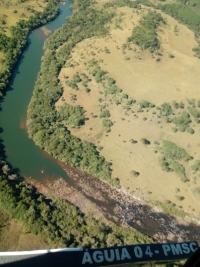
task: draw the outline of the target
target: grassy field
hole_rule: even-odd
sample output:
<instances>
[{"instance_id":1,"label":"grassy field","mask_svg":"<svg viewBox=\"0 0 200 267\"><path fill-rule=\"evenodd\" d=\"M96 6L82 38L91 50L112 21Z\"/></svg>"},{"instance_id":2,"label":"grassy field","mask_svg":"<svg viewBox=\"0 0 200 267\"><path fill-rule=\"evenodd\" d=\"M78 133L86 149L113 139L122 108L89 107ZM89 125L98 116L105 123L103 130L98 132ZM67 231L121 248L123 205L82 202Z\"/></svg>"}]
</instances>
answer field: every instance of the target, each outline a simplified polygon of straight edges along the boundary
<instances>
[{"instance_id":1,"label":"grassy field","mask_svg":"<svg viewBox=\"0 0 200 267\"><path fill-rule=\"evenodd\" d=\"M70 128L72 134L93 143L101 148L101 154L112 163L113 177L119 177L123 188L137 196L148 201L156 200L163 202L169 200L173 202L178 208L198 216L200 199L199 194L200 180L198 172L191 171L191 167L200 156L199 147L199 135L200 131L198 122L191 116L190 128L194 129L194 134L173 130L176 126L172 119L180 116L183 111L188 111L192 101L187 99L196 99L195 106L198 110L197 103L200 98L199 86L200 80L200 61L193 54L192 48L197 45L193 32L169 16L158 11L167 22L158 27L157 33L160 44L160 49L153 53L140 49L136 44L126 42L131 35L133 28L137 26L142 16L147 14L149 8L142 7L139 11L128 7L116 7L115 16L109 26L110 32L105 38L94 37L83 41L74 48L71 54L71 58L60 72L60 79L64 88L63 97L56 103L57 107L64 103L82 106L86 112L85 115L88 119L80 129ZM160 160L162 156L162 140L168 140L187 151L194 159L187 162L177 160L176 164L181 164L184 168L188 181L184 183L176 172L164 172L161 167ZM115 86L124 91L111 94L107 92L108 82L102 79L100 71L97 76L93 76L96 67L105 72L104 77L108 76L116 82ZM172 113L169 117L173 123L168 123L166 117L160 110L161 105L166 102L172 106ZM78 81L76 91L65 83L74 79L74 74L78 74L82 81ZM145 108L140 103L143 99L152 103L156 106ZM101 111L109 110L109 115L102 118ZM142 138L146 139L151 143L147 146L143 143ZM113 123L110 127L105 126L105 120ZM97 0L97 8L101 8L103 3ZM183 103L178 108L174 101Z\"/></svg>"},{"instance_id":2,"label":"grassy field","mask_svg":"<svg viewBox=\"0 0 200 267\"><path fill-rule=\"evenodd\" d=\"M13 219L10 219L7 213L5 213L1 208L0 210L0 251L11 251L24 250L28 250L43 249L48 248L50 247L46 244L36 236L27 232L26 231L19 222Z\"/></svg>"},{"instance_id":3,"label":"grassy field","mask_svg":"<svg viewBox=\"0 0 200 267\"><path fill-rule=\"evenodd\" d=\"M17 0L0 0L0 31L2 31L9 35L9 27L15 25L19 20L23 19L27 19L32 15L33 15L35 11L42 11L43 9L46 5L45 1L41 0L36 0L38 1L32 0L21 1Z\"/></svg>"}]
</instances>

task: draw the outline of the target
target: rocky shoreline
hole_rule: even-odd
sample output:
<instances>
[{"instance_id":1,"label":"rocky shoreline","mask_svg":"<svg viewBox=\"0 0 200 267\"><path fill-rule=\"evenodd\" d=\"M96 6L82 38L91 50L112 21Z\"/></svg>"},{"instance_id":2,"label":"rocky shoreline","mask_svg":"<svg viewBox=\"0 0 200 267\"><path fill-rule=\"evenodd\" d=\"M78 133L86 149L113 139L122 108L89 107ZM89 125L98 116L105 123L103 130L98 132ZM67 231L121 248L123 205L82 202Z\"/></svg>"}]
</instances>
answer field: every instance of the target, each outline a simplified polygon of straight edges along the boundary
<instances>
[{"instance_id":1,"label":"rocky shoreline","mask_svg":"<svg viewBox=\"0 0 200 267\"><path fill-rule=\"evenodd\" d=\"M91 214L94 218L108 222L111 221L123 227L129 227L134 228L146 235L147 235L157 242L172 242L195 241L200 242L200 238L199 234L200 230L200 226L190 222L185 218L178 218L174 216L167 215L145 203L138 198L130 195L121 189L116 189L112 188L107 184L94 177L82 171L60 162L59 163L76 186L71 186L62 178L55 179L54 181L38 182L30 178L25 179L27 182L33 185L42 193L47 196L55 196L69 201L73 204L80 208L82 212Z\"/></svg>"}]
</instances>

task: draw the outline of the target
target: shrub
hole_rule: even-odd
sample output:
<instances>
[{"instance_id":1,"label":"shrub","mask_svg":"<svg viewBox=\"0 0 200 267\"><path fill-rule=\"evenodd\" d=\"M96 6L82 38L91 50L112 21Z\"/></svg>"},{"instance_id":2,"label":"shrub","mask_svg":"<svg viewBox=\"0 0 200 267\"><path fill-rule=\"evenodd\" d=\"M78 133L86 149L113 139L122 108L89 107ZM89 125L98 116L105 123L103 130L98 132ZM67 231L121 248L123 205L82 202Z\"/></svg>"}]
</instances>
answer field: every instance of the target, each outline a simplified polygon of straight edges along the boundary
<instances>
[{"instance_id":1,"label":"shrub","mask_svg":"<svg viewBox=\"0 0 200 267\"><path fill-rule=\"evenodd\" d=\"M178 130L175 126L174 128L173 126L172 131L176 133Z\"/></svg>"},{"instance_id":2,"label":"shrub","mask_svg":"<svg viewBox=\"0 0 200 267\"><path fill-rule=\"evenodd\" d=\"M194 172L195 173L198 171L200 171L200 160L196 160L194 164L194 165L191 166L191 168Z\"/></svg>"},{"instance_id":3,"label":"shrub","mask_svg":"<svg viewBox=\"0 0 200 267\"><path fill-rule=\"evenodd\" d=\"M150 141L144 138L143 137L140 141L145 145L150 145Z\"/></svg>"},{"instance_id":4,"label":"shrub","mask_svg":"<svg viewBox=\"0 0 200 267\"><path fill-rule=\"evenodd\" d=\"M180 191L180 189L179 188L175 188L175 193L181 192Z\"/></svg>"},{"instance_id":5,"label":"shrub","mask_svg":"<svg viewBox=\"0 0 200 267\"><path fill-rule=\"evenodd\" d=\"M123 93L122 96L122 98L127 99L129 98L127 94Z\"/></svg>"},{"instance_id":6,"label":"shrub","mask_svg":"<svg viewBox=\"0 0 200 267\"><path fill-rule=\"evenodd\" d=\"M154 141L154 144L159 145L160 145L160 143L156 141Z\"/></svg>"},{"instance_id":7,"label":"shrub","mask_svg":"<svg viewBox=\"0 0 200 267\"><path fill-rule=\"evenodd\" d=\"M118 87L114 85L111 85L111 86L105 89L105 94L114 94L122 92L122 90Z\"/></svg>"},{"instance_id":8,"label":"shrub","mask_svg":"<svg viewBox=\"0 0 200 267\"><path fill-rule=\"evenodd\" d=\"M104 127L106 128L110 128L113 124L111 120L105 119L104 118L103 122L102 122Z\"/></svg>"},{"instance_id":9,"label":"shrub","mask_svg":"<svg viewBox=\"0 0 200 267\"><path fill-rule=\"evenodd\" d=\"M138 142L136 140L132 139L130 139L130 141L132 144L136 144Z\"/></svg>"},{"instance_id":10,"label":"shrub","mask_svg":"<svg viewBox=\"0 0 200 267\"><path fill-rule=\"evenodd\" d=\"M189 127L185 130L189 133L191 134L195 134L193 133L195 132L193 128Z\"/></svg>"},{"instance_id":11,"label":"shrub","mask_svg":"<svg viewBox=\"0 0 200 267\"><path fill-rule=\"evenodd\" d=\"M100 112L100 118L103 118L110 117L110 112L108 110L104 110Z\"/></svg>"},{"instance_id":12,"label":"shrub","mask_svg":"<svg viewBox=\"0 0 200 267\"><path fill-rule=\"evenodd\" d=\"M82 81L82 80L78 74L76 73L77 74L73 75L73 81L76 83L78 83Z\"/></svg>"},{"instance_id":13,"label":"shrub","mask_svg":"<svg viewBox=\"0 0 200 267\"><path fill-rule=\"evenodd\" d=\"M137 177L141 174L139 172L132 170L131 169L130 174L132 177Z\"/></svg>"},{"instance_id":14,"label":"shrub","mask_svg":"<svg viewBox=\"0 0 200 267\"><path fill-rule=\"evenodd\" d=\"M71 100L76 100L76 96L77 98L76 94L71 94L70 96ZM65 100L65 99L64 98L64 100Z\"/></svg>"},{"instance_id":15,"label":"shrub","mask_svg":"<svg viewBox=\"0 0 200 267\"><path fill-rule=\"evenodd\" d=\"M164 157L160 159L160 164L163 171L167 172L174 171L170 168L169 163L165 158L166 157Z\"/></svg>"},{"instance_id":16,"label":"shrub","mask_svg":"<svg viewBox=\"0 0 200 267\"><path fill-rule=\"evenodd\" d=\"M71 80L73 81L66 81L66 85L67 85L73 89L75 90L79 90L79 89L76 83L74 82L76 81Z\"/></svg>"},{"instance_id":17,"label":"shrub","mask_svg":"<svg viewBox=\"0 0 200 267\"><path fill-rule=\"evenodd\" d=\"M164 157L168 159L180 160L181 159L185 161L189 161L189 160L193 159L184 149L177 146L176 144L166 140L163 140L162 143L161 151Z\"/></svg>"},{"instance_id":18,"label":"shrub","mask_svg":"<svg viewBox=\"0 0 200 267\"><path fill-rule=\"evenodd\" d=\"M173 101L172 104L175 109L181 108L179 109L184 109L184 103L182 102L179 103L175 101Z\"/></svg>"},{"instance_id":19,"label":"shrub","mask_svg":"<svg viewBox=\"0 0 200 267\"><path fill-rule=\"evenodd\" d=\"M174 120L172 118L166 117L166 123L170 123ZM177 128L177 130L178 130L178 129Z\"/></svg>"},{"instance_id":20,"label":"shrub","mask_svg":"<svg viewBox=\"0 0 200 267\"><path fill-rule=\"evenodd\" d=\"M187 101L189 105L193 107L194 109L195 107L195 100L193 99L188 99Z\"/></svg>"},{"instance_id":21,"label":"shrub","mask_svg":"<svg viewBox=\"0 0 200 267\"><path fill-rule=\"evenodd\" d=\"M101 67L97 67L95 70L95 72L93 74L94 78L95 76L95 81L98 83L102 82L104 79L104 75L107 73L99 68Z\"/></svg>"},{"instance_id":22,"label":"shrub","mask_svg":"<svg viewBox=\"0 0 200 267\"><path fill-rule=\"evenodd\" d=\"M88 83L90 80L88 76L84 73L82 73L79 75L83 78L81 78L83 82Z\"/></svg>"},{"instance_id":23,"label":"shrub","mask_svg":"<svg viewBox=\"0 0 200 267\"><path fill-rule=\"evenodd\" d=\"M108 85L109 86L110 86L116 83L116 81L112 78L108 76L105 76L105 79Z\"/></svg>"},{"instance_id":24,"label":"shrub","mask_svg":"<svg viewBox=\"0 0 200 267\"><path fill-rule=\"evenodd\" d=\"M186 198L182 196L176 196L176 198L180 201L184 200Z\"/></svg>"},{"instance_id":25,"label":"shrub","mask_svg":"<svg viewBox=\"0 0 200 267\"><path fill-rule=\"evenodd\" d=\"M176 125L179 130L179 131L183 132L188 128L190 123L191 123L191 121L189 113L188 113L185 111L183 111L181 115L177 117L176 116L173 120L173 123Z\"/></svg>"},{"instance_id":26,"label":"shrub","mask_svg":"<svg viewBox=\"0 0 200 267\"><path fill-rule=\"evenodd\" d=\"M169 161L169 165L170 169L177 173L180 176L181 180L181 181L186 182L188 181L187 176L186 178L185 170L184 166L174 160L169 160L168 163Z\"/></svg>"},{"instance_id":27,"label":"shrub","mask_svg":"<svg viewBox=\"0 0 200 267\"><path fill-rule=\"evenodd\" d=\"M126 104L127 105L129 106L137 102L136 101L136 100L131 99L127 101Z\"/></svg>"},{"instance_id":28,"label":"shrub","mask_svg":"<svg viewBox=\"0 0 200 267\"><path fill-rule=\"evenodd\" d=\"M169 54L169 58L174 58L175 56L173 54Z\"/></svg>"},{"instance_id":29,"label":"shrub","mask_svg":"<svg viewBox=\"0 0 200 267\"><path fill-rule=\"evenodd\" d=\"M87 94L88 93L91 91L88 87L85 87L84 90Z\"/></svg>"},{"instance_id":30,"label":"shrub","mask_svg":"<svg viewBox=\"0 0 200 267\"><path fill-rule=\"evenodd\" d=\"M150 102L143 100L139 102L140 109L141 108L152 108L156 106Z\"/></svg>"},{"instance_id":31,"label":"shrub","mask_svg":"<svg viewBox=\"0 0 200 267\"><path fill-rule=\"evenodd\" d=\"M200 111L195 108L191 107L189 107L188 110L191 115L196 119L200 118Z\"/></svg>"},{"instance_id":32,"label":"shrub","mask_svg":"<svg viewBox=\"0 0 200 267\"><path fill-rule=\"evenodd\" d=\"M173 111L170 104L166 103L165 103L161 105L160 110L161 115L166 116L168 116L172 114L173 112Z\"/></svg>"}]
</instances>

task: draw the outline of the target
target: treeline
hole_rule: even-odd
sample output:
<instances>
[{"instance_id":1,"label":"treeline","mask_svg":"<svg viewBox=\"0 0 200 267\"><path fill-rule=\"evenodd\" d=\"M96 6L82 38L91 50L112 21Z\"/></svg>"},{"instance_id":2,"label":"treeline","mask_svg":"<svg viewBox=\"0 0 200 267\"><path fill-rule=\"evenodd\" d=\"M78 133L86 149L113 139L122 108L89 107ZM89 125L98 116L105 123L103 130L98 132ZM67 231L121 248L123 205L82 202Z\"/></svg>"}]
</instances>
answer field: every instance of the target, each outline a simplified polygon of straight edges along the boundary
<instances>
[{"instance_id":1,"label":"treeline","mask_svg":"<svg viewBox=\"0 0 200 267\"><path fill-rule=\"evenodd\" d=\"M193 49L194 52L196 57L200 58L200 15L199 13L194 11L191 7L191 3L189 1L190 6L188 5L186 5L185 1L181 1L183 2L179 4L167 4L161 5L161 4L157 6L159 9L173 17L181 23L185 24L188 27L192 30L193 30L197 38L198 44L198 46L194 48Z\"/></svg>"},{"instance_id":2,"label":"treeline","mask_svg":"<svg viewBox=\"0 0 200 267\"><path fill-rule=\"evenodd\" d=\"M67 201L55 199L46 199L43 195L39 193L30 185L23 182L20 177L14 174L8 165L4 161L0 160L0 207L6 211L11 217L19 220L28 231L39 236L50 245L54 247L102 247L129 244L153 242L149 238L140 233L135 230L125 229L115 226L108 226L83 214L80 210Z\"/></svg>"},{"instance_id":3,"label":"treeline","mask_svg":"<svg viewBox=\"0 0 200 267\"><path fill-rule=\"evenodd\" d=\"M163 4L158 5L158 7L159 9L173 17L181 23L185 24L187 26L192 30L199 36L200 34L200 16L188 6L180 3L181 4Z\"/></svg>"},{"instance_id":4,"label":"treeline","mask_svg":"<svg viewBox=\"0 0 200 267\"><path fill-rule=\"evenodd\" d=\"M105 3L104 6L105 8L117 6L120 7L127 6L131 8L140 8L140 6L141 4L149 7L155 7L155 5L149 0L138 0L134 1L128 0L116 0L114 1Z\"/></svg>"},{"instance_id":5,"label":"treeline","mask_svg":"<svg viewBox=\"0 0 200 267\"><path fill-rule=\"evenodd\" d=\"M15 26L10 26L10 37L4 33L0 33L0 51L4 53L3 67L0 71L0 96L2 96L4 91L10 80L12 72L22 53L28 42L27 38L30 31L42 25L55 18L59 12L59 10L56 4L59 0L49 0L49 1L43 12L35 12L33 16L32 16L27 20L21 20L17 22Z\"/></svg>"},{"instance_id":6,"label":"treeline","mask_svg":"<svg viewBox=\"0 0 200 267\"><path fill-rule=\"evenodd\" d=\"M45 53L35 86L32 98L28 108L27 126L29 135L39 147L45 150L54 157L73 166L84 170L93 175L106 181L113 186L120 187L119 179L111 179L111 172L110 163L107 163L103 157L101 157L95 146L76 137L72 136L70 132L64 125L60 123L60 113L55 110L55 104L62 95L63 89L59 81L58 76L61 69L69 57L72 50L75 45L84 39L98 35L102 35L107 32L105 25L114 15L106 12L93 9L90 5L91 1L85 0L74 0L74 4L71 8L75 10L74 15L67 19L67 23L60 29L53 34L45 43ZM62 47L58 49L61 45Z\"/></svg>"}]
</instances>

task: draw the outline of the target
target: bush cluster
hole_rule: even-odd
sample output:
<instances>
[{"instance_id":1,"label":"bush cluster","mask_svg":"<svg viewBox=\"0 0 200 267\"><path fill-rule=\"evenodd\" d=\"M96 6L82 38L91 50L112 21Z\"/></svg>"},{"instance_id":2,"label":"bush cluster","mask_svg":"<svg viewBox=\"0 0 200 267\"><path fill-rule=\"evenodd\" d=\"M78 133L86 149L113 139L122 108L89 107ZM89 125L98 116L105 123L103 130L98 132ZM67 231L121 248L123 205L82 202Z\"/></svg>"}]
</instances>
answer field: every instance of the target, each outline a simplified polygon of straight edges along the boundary
<instances>
[{"instance_id":1,"label":"bush cluster","mask_svg":"<svg viewBox=\"0 0 200 267\"><path fill-rule=\"evenodd\" d=\"M139 105L141 109L144 108L152 108L156 106L152 103L148 101L144 100L143 100L139 102Z\"/></svg>"},{"instance_id":2,"label":"bush cluster","mask_svg":"<svg viewBox=\"0 0 200 267\"><path fill-rule=\"evenodd\" d=\"M128 38L128 42L132 42L139 46L143 49L147 49L152 52L160 48L160 44L157 35L156 31L161 22L165 24L164 20L160 14L154 11L149 11L147 15L143 16L139 23L140 25L135 27L132 32L132 35Z\"/></svg>"},{"instance_id":3,"label":"bush cluster","mask_svg":"<svg viewBox=\"0 0 200 267\"><path fill-rule=\"evenodd\" d=\"M182 179L180 180L184 182L188 181L188 178L186 177L185 168L181 162L181 161L186 162L193 159L184 149L179 147L175 144L169 141L165 140L162 141L161 152L163 156L160 161L162 169L167 172L172 171L176 172L180 177Z\"/></svg>"},{"instance_id":4,"label":"bush cluster","mask_svg":"<svg viewBox=\"0 0 200 267\"><path fill-rule=\"evenodd\" d=\"M173 119L172 121L176 126L180 132L184 132L188 129L191 122L190 116L188 112L184 111L183 111L180 116L178 116L174 118Z\"/></svg>"}]
</instances>

